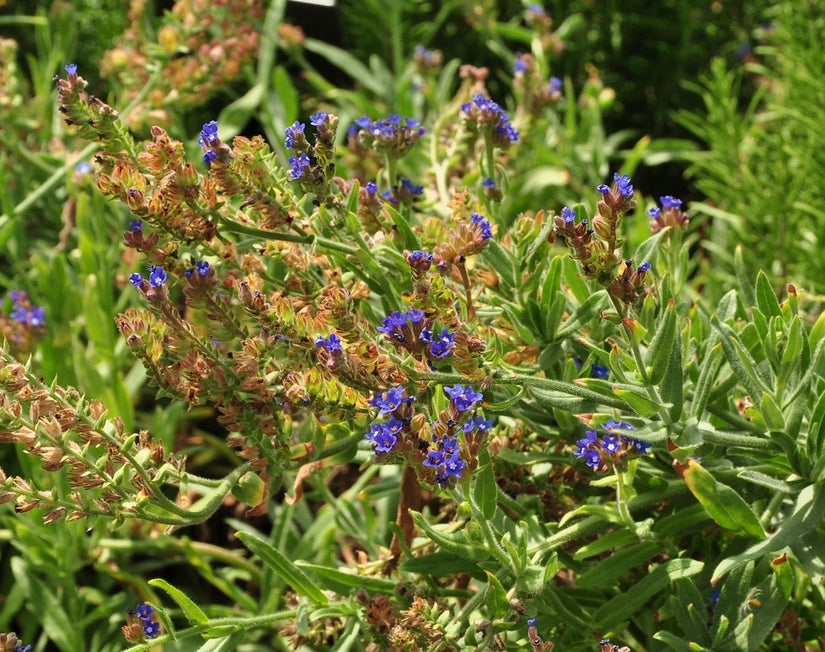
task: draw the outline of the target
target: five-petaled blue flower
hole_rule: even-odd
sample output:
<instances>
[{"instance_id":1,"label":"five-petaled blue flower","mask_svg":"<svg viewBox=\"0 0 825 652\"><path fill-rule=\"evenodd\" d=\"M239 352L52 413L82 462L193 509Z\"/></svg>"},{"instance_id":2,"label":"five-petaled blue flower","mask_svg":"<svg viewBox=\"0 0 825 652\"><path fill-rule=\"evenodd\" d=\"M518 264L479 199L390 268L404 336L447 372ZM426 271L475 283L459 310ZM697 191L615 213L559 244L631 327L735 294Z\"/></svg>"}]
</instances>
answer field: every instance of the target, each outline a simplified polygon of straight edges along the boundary
<instances>
[{"instance_id":1,"label":"five-petaled blue flower","mask_svg":"<svg viewBox=\"0 0 825 652\"><path fill-rule=\"evenodd\" d=\"M163 285L167 279L168 276L165 272L162 267L154 266L154 265L149 268L149 284L154 287L159 287Z\"/></svg>"},{"instance_id":2,"label":"five-petaled blue flower","mask_svg":"<svg viewBox=\"0 0 825 652\"><path fill-rule=\"evenodd\" d=\"M340 338L335 333L331 333L326 339L320 334L316 336L314 343L316 347L322 347L331 352L341 351L342 347Z\"/></svg>"},{"instance_id":3,"label":"five-petaled blue flower","mask_svg":"<svg viewBox=\"0 0 825 652\"><path fill-rule=\"evenodd\" d=\"M470 386L465 387L460 384L457 384L452 387L446 386L444 389L445 394L451 399L452 403L459 412L463 412L468 410L473 407L476 403L483 399L483 395L474 391Z\"/></svg>"},{"instance_id":4,"label":"five-petaled blue flower","mask_svg":"<svg viewBox=\"0 0 825 652\"><path fill-rule=\"evenodd\" d=\"M405 397L405 388L398 386L387 390L387 391L376 395L367 402L374 407L378 407L380 411L378 416L381 416L395 412L400 406L408 402L412 402L413 397Z\"/></svg>"},{"instance_id":5,"label":"five-petaled blue flower","mask_svg":"<svg viewBox=\"0 0 825 652\"><path fill-rule=\"evenodd\" d=\"M73 63L72 63L65 65L65 71L66 71L68 75L72 76L77 74L77 64Z\"/></svg>"},{"instance_id":6,"label":"five-petaled blue flower","mask_svg":"<svg viewBox=\"0 0 825 652\"><path fill-rule=\"evenodd\" d=\"M397 442L397 438L393 431L395 429L390 424L378 423L373 423L370 428L370 431L364 436L374 444L374 451L377 453L389 453ZM395 423L404 424L395 419ZM394 420L391 418L391 422Z\"/></svg>"}]
</instances>

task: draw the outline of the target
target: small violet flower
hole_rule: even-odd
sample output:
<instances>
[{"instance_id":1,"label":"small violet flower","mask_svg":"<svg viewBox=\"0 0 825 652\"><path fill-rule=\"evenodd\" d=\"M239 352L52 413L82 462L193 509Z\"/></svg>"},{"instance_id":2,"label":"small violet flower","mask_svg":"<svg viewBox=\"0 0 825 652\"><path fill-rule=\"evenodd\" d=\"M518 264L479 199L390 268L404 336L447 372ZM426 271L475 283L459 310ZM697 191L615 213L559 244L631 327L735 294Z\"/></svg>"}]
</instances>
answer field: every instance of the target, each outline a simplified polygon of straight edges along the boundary
<instances>
[{"instance_id":1,"label":"small violet flower","mask_svg":"<svg viewBox=\"0 0 825 652\"><path fill-rule=\"evenodd\" d=\"M342 347L340 338L335 333L331 333L326 339L320 334L316 336L314 343L316 347L322 347L331 352L341 351Z\"/></svg>"},{"instance_id":2,"label":"small violet flower","mask_svg":"<svg viewBox=\"0 0 825 652\"><path fill-rule=\"evenodd\" d=\"M447 386L443 388L446 395L450 398L452 403L459 412L463 412L472 408L475 404L483 399L483 395L474 391L470 386L465 387L460 384L457 384L452 387Z\"/></svg>"},{"instance_id":3,"label":"small violet flower","mask_svg":"<svg viewBox=\"0 0 825 652\"><path fill-rule=\"evenodd\" d=\"M168 275L164 271L162 267L152 266L149 269L149 284L153 287L160 287L167 281Z\"/></svg>"}]
</instances>

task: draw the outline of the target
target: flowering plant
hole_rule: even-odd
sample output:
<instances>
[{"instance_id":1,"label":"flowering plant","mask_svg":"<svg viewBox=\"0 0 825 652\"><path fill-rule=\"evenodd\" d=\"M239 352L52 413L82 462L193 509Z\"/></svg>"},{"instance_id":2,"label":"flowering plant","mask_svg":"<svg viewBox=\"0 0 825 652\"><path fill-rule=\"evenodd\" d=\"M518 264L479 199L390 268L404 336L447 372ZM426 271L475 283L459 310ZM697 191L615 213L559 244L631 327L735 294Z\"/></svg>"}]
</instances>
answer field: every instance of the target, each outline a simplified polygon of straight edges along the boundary
<instances>
[{"instance_id":1,"label":"flowering plant","mask_svg":"<svg viewBox=\"0 0 825 652\"><path fill-rule=\"evenodd\" d=\"M448 74L438 53L416 48L408 73L420 81L407 108L328 91L293 104L266 136L241 134L229 109L189 130L162 120L173 110L168 82L181 76L181 63L170 57L155 87L134 96L146 117L163 108L142 138L113 106L90 94L83 65L68 64L55 82L60 113L76 138L96 151L86 193L113 212L119 242L113 286L110 372L127 369L140 410L116 388L98 398L40 374L41 350L55 317L22 290L9 293L0 321L6 340L0 364L0 443L15 446L20 459L0 473L0 503L15 505L20 542L51 536L21 526L39 514L38 529L61 522L107 580L123 612L122 632L134 652L203 637L202 649L463 649L650 649L745 649L791 639L802 644L823 600L821 577L825 403L822 399L824 320L810 322L795 286L783 287L781 303L766 273L746 278L709 306L695 280L702 243L682 201L666 194L654 203L631 181L632 166L599 173L576 197L568 187L516 213L532 153L562 121L577 125L572 83L550 75L552 24L541 8L531 4L524 19L536 47L514 58L513 96L493 98L486 70L465 66L448 95L437 96L433 75ZM56 598L43 627L62 649L77 649L85 633ZM324 48L282 28L279 43L311 75L303 51ZM33 564L11 563L26 599L46 583ZM193 38L178 6L160 44ZM218 41L241 14L231 2L219 12ZM184 102L209 91L209 78L195 73ZM108 336L97 324L90 311L85 320L96 344ZM244 28L249 47L271 34ZM172 558L187 561L187 574L166 567ZM262 23L273 28L281 18L272 7ZM298 91L279 76L283 96ZM268 93L263 74L255 97ZM204 578L219 596L198 587Z\"/></svg>"}]
</instances>

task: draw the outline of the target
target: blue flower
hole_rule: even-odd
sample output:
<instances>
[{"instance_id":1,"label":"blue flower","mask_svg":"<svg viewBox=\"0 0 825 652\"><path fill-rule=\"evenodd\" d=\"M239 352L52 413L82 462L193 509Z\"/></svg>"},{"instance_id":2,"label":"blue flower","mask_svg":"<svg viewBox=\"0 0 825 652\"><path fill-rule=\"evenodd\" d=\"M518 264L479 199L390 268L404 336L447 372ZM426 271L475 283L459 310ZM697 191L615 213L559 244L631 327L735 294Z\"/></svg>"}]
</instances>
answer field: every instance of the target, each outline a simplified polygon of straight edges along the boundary
<instances>
[{"instance_id":1,"label":"blue flower","mask_svg":"<svg viewBox=\"0 0 825 652\"><path fill-rule=\"evenodd\" d=\"M551 76L547 88L548 92L553 93L557 91L561 88L563 83L561 79L555 76Z\"/></svg>"},{"instance_id":2,"label":"blue flower","mask_svg":"<svg viewBox=\"0 0 825 652\"><path fill-rule=\"evenodd\" d=\"M640 266L636 268L635 272L646 272L650 270L651 269L651 265L649 262L645 261Z\"/></svg>"},{"instance_id":3,"label":"blue flower","mask_svg":"<svg viewBox=\"0 0 825 652\"><path fill-rule=\"evenodd\" d=\"M217 152L213 150L207 150L203 155L203 161L207 164L211 164L217 157Z\"/></svg>"},{"instance_id":4,"label":"blue flower","mask_svg":"<svg viewBox=\"0 0 825 652\"><path fill-rule=\"evenodd\" d=\"M295 137L304 133L305 125L296 120L292 126L285 129L285 133L286 137L285 142L285 147L290 150L294 145L295 141Z\"/></svg>"},{"instance_id":5,"label":"blue flower","mask_svg":"<svg viewBox=\"0 0 825 652\"><path fill-rule=\"evenodd\" d=\"M618 452L620 446L619 442L619 438L614 435L605 435L602 439L602 450L607 453L610 454Z\"/></svg>"},{"instance_id":6,"label":"blue flower","mask_svg":"<svg viewBox=\"0 0 825 652\"><path fill-rule=\"evenodd\" d=\"M654 219L658 219L661 215L661 211L659 207L655 206L649 208L647 212L650 217Z\"/></svg>"},{"instance_id":7,"label":"blue flower","mask_svg":"<svg viewBox=\"0 0 825 652\"><path fill-rule=\"evenodd\" d=\"M143 282L142 274L135 272L129 276L129 281L133 286L138 288L142 286Z\"/></svg>"},{"instance_id":8,"label":"blue flower","mask_svg":"<svg viewBox=\"0 0 825 652\"><path fill-rule=\"evenodd\" d=\"M154 638L158 636L160 630L160 626L158 622L149 622L144 625L143 629L144 633L147 638Z\"/></svg>"},{"instance_id":9,"label":"blue flower","mask_svg":"<svg viewBox=\"0 0 825 652\"><path fill-rule=\"evenodd\" d=\"M379 423L375 423L371 425L370 432L364 436L374 444L374 451L377 453L386 453L391 451L397 441L397 437L391 431L387 424Z\"/></svg>"},{"instance_id":10,"label":"blue flower","mask_svg":"<svg viewBox=\"0 0 825 652\"><path fill-rule=\"evenodd\" d=\"M514 61L514 73L518 75L518 74L522 74L526 72L528 68L527 63L523 59L519 58Z\"/></svg>"},{"instance_id":11,"label":"blue flower","mask_svg":"<svg viewBox=\"0 0 825 652\"><path fill-rule=\"evenodd\" d=\"M430 346L430 351L433 356L439 359L445 357L451 353L455 343L455 334L451 334L446 327L445 327L440 334L433 334Z\"/></svg>"},{"instance_id":12,"label":"blue flower","mask_svg":"<svg viewBox=\"0 0 825 652\"><path fill-rule=\"evenodd\" d=\"M400 386L389 389L385 392L376 395L368 401L370 405L380 408L379 417L391 413L397 410L400 406L413 400L412 397L404 397L405 389Z\"/></svg>"},{"instance_id":13,"label":"blue flower","mask_svg":"<svg viewBox=\"0 0 825 652\"><path fill-rule=\"evenodd\" d=\"M491 190L495 188L496 187L496 183L492 178L488 177L483 180L481 185L486 188Z\"/></svg>"},{"instance_id":14,"label":"blue flower","mask_svg":"<svg viewBox=\"0 0 825 652\"><path fill-rule=\"evenodd\" d=\"M318 111L318 112L310 116L310 124L316 127L322 126L328 117L328 113L322 111Z\"/></svg>"},{"instance_id":15,"label":"blue flower","mask_svg":"<svg viewBox=\"0 0 825 652\"><path fill-rule=\"evenodd\" d=\"M91 164L85 161L82 161L75 166L74 170L76 174L83 175L87 175L92 173L93 168Z\"/></svg>"},{"instance_id":16,"label":"blue flower","mask_svg":"<svg viewBox=\"0 0 825 652\"><path fill-rule=\"evenodd\" d=\"M677 209L681 207L682 203L680 199L675 198L671 196L663 196L659 198L662 205L665 209L671 208L675 208Z\"/></svg>"},{"instance_id":17,"label":"blue flower","mask_svg":"<svg viewBox=\"0 0 825 652\"><path fill-rule=\"evenodd\" d=\"M73 76L77 74L77 64L73 63L72 63L65 65L65 71L66 71L68 75Z\"/></svg>"},{"instance_id":18,"label":"blue flower","mask_svg":"<svg viewBox=\"0 0 825 652\"><path fill-rule=\"evenodd\" d=\"M482 215L476 212L471 214L471 219L472 223L479 226L483 240L487 240L493 237L491 225L489 221Z\"/></svg>"},{"instance_id":19,"label":"blue flower","mask_svg":"<svg viewBox=\"0 0 825 652\"><path fill-rule=\"evenodd\" d=\"M614 180L619 190L620 194L626 197L633 197L633 186L631 180L627 174L620 176L617 171L614 175Z\"/></svg>"},{"instance_id":20,"label":"blue flower","mask_svg":"<svg viewBox=\"0 0 825 652\"><path fill-rule=\"evenodd\" d=\"M432 263L433 259L433 255L431 253L420 250L414 250L410 255L410 260L416 262L422 260L427 262Z\"/></svg>"},{"instance_id":21,"label":"blue flower","mask_svg":"<svg viewBox=\"0 0 825 652\"><path fill-rule=\"evenodd\" d=\"M373 182L368 182L365 187L366 187L367 192L371 195L375 195L377 191L377 185Z\"/></svg>"},{"instance_id":22,"label":"blue flower","mask_svg":"<svg viewBox=\"0 0 825 652\"><path fill-rule=\"evenodd\" d=\"M146 621L150 621L152 616L155 612L154 608L147 604L138 604L136 608L136 613L138 617L142 620Z\"/></svg>"},{"instance_id":23,"label":"blue flower","mask_svg":"<svg viewBox=\"0 0 825 652\"><path fill-rule=\"evenodd\" d=\"M203 125L198 141L199 146L203 147L208 143L215 143L218 139L218 127L217 122L214 120Z\"/></svg>"},{"instance_id":24,"label":"blue flower","mask_svg":"<svg viewBox=\"0 0 825 652\"><path fill-rule=\"evenodd\" d=\"M314 343L316 347L322 347L331 352L342 351L341 339L334 333L332 333L326 338L320 335L317 335Z\"/></svg>"},{"instance_id":25,"label":"blue flower","mask_svg":"<svg viewBox=\"0 0 825 652\"><path fill-rule=\"evenodd\" d=\"M206 276L210 268L209 262L205 261L196 261L196 267L197 273L201 276Z\"/></svg>"},{"instance_id":26,"label":"blue flower","mask_svg":"<svg viewBox=\"0 0 825 652\"><path fill-rule=\"evenodd\" d=\"M151 266L149 269L149 284L154 287L159 287L163 285L167 279L167 275L164 271L162 267Z\"/></svg>"},{"instance_id":27,"label":"blue flower","mask_svg":"<svg viewBox=\"0 0 825 652\"><path fill-rule=\"evenodd\" d=\"M569 207L565 206L562 210L562 214L561 215L565 222L565 223L572 224L574 221L577 215L576 211L571 210Z\"/></svg>"},{"instance_id":28,"label":"blue flower","mask_svg":"<svg viewBox=\"0 0 825 652\"><path fill-rule=\"evenodd\" d=\"M601 194L605 195L609 193L610 189L608 185L604 184L600 184L597 188L597 189Z\"/></svg>"},{"instance_id":29,"label":"blue flower","mask_svg":"<svg viewBox=\"0 0 825 652\"><path fill-rule=\"evenodd\" d=\"M288 159L291 169L292 179L297 180L302 177L304 169L310 166L311 161L306 153L302 152L298 157L293 156Z\"/></svg>"},{"instance_id":30,"label":"blue flower","mask_svg":"<svg viewBox=\"0 0 825 652\"><path fill-rule=\"evenodd\" d=\"M473 416L461 427L464 433L468 434L476 428L480 434L486 432L493 426L493 420L487 420L482 416Z\"/></svg>"},{"instance_id":31,"label":"blue flower","mask_svg":"<svg viewBox=\"0 0 825 652\"><path fill-rule=\"evenodd\" d=\"M595 363L591 363L591 373L594 378L598 378L607 379L609 376L609 368L605 366L599 365Z\"/></svg>"},{"instance_id":32,"label":"blue flower","mask_svg":"<svg viewBox=\"0 0 825 652\"><path fill-rule=\"evenodd\" d=\"M15 652L31 652L32 648L31 644L25 645L27 646L19 645L15 646L14 651Z\"/></svg>"},{"instance_id":33,"label":"blue flower","mask_svg":"<svg viewBox=\"0 0 825 652\"><path fill-rule=\"evenodd\" d=\"M530 618L532 619L528 619L527 622L528 627L535 627L536 625L536 619L534 618Z\"/></svg>"},{"instance_id":34,"label":"blue flower","mask_svg":"<svg viewBox=\"0 0 825 652\"><path fill-rule=\"evenodd\" d=\"M427 453L427 457L422 464L436 470L435 480L443 487L453 478L460 478L463 470L467 464L460 456L460 451L456 437L451 438L434 436L432 443Z\"/></svg>"},{"instance_id":35,"label":"blue flower","mask_svg":"<svg viewBox=\"0 0 825 652\"><path fill-rule=\"evenodd\" d=\"M451 399L452 403L458 411L463 412L468 410L479 401L483 399L483 395L474 391L470 386L464 387L460 384L456 384L453 388L448 386L443 388L445 393Z\"/></svg>"},{"instance_id":36,"label":"blue flower","mask_svg":"<svg viewBox=\"0 0 825 652\"><path fill-rule=\"evenodd\" d=\"M131 232L136 233L142 233L143 224L142 220L138 219L132 219L129 226Z\"/></svg>"}]
</instances>

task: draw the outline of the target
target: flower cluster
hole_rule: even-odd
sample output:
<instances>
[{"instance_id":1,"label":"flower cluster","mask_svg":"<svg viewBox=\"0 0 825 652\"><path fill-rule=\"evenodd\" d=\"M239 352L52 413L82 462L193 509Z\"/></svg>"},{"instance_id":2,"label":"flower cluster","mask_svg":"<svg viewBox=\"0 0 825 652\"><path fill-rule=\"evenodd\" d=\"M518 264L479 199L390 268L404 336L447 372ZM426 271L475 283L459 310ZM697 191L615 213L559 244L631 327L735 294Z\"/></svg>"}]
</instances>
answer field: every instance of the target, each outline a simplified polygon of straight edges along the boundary
<instances>
[{"instance_id":1,"label":"flower cluster","mask_svg":"<svg viewBox=\"0 0 825 652\"><path fill-rule=\"evenodd\" d=\"M148 270L148 285L154 288L158 288L164 285L168 277L168 276L162 267L151 265ZM139 288L144 287L145 282L142 275L136 272L129 276L129 282L135 287ZM207 267L208 272L208 263L206 263Z\"/></svg>"},{"instance_id":2,"label":"flower cluster","mask_svg":"<svg viewBox=\"0 0 825 652\"><path fill-rule=\"evenodd\" d=\"M471 131L491 136L493 143L502 147L506 147L519 140L519 133L512 124L507 113L495 102L483 93L476 93L470 102L462 104L461 109L465 123Z\"/></svg>"},{"instance_id":3,"label":"flower cluster","mask_svg":"<svg viewBox=\"0 0 825 652\"><path fill-rule=\"evenodd\" d=\"M482 400L483 396L471 387L458 384L451 387L446 385L443 389L446 396L450 398L449 409L439 414L438 421L433 424L434 432L423 465L434 470L434 481L444 488L452 480L460 479L470 460L470 467L475 468L476 460L480 447L492 425L492 421L484 419L482 415L472 414L467 418L467 413L475 409L476 404ZM459 441L459 426L466 417L466 421L460 428L464 441L463 454Z\"/></svg>"},{"instance_id":4,"label":"flower cluster","mask_svg":"<svg viewBox=\"0 0 825 652\"><path fill-rule=\"evenodd\" d=\"M646 261L635 267L632 260L626 260L621 274L614 277L609 289L612 295L628 304L634 305L639 303L644 296L646 289L645 280L646 274L651 268L651 264Z\"/></svg>"},{"instance_id":5,"label":"flower cluster","mask_svg":"<svg viewBox=\"0 0 825 652\"><path fill-rule=\"evenodd\" d=\"M288 159L291 180L311 185L313 189L322 199L326 200L329 194L328 181L331 176L334 166L332 162L335 136L339 118L324 111L319 111L309 117L310 124L315 128L315 144L311 145L306 139L304 122L296 121L284 131L285 136L284 147L294 153Z\"/></svg>"},{"instance_id":6,"label":"flower cluster","mask_svg":"<svg viewBox=\"0 0 825 652\"><path fill-rule=\"evenodd\" d=\"M647 455L651 450L650 444L635 438L628 436L619 431L633 431L635 427L624 421L610 420L601 425L602 433L596 428L585 432L585 437L577 441L577 447L574 452L575 456L584 459L587 465L597 471L607 471L611 465L622 468L628 455Z\"/></svg>"},{"instance_id":7,"label":"flower cluster","mask_svg":"<svg viewBox=\"0 0 825 652\"><path fill-rule=\"evenodd\" d=\"M650 226L651 228L651 234L655 234L667 227L678 228L685 228L689 222L688 214L681 211L682 201L669 195L660 197L660 202L663 208L655 206L648 209L648 214L651 218Z\"/></svg>"},{"instance_id":8,"label":"flower cluster","mask_svg":"<svg viewBox=\"0 0 825 652\"><path fill-rule=\"evenodd\" d=\"M381 193L381 198L394 205L402 203L409 203L424 193L424 187L421 185L416 185L409 179L401 177L399 184L393 186L392 190L386 190Z\"/></svg>"},{"instance_id":9,"label":"flower cluster","mask_svg":"<svg viewBox=\"0 0 825 652\"><path fill-rule=\"evenodd\" d=\"M374 422L371 426L369 431L364 437L373 443L373 450L378 454L385 454L391 452L395 447L401 432L411 422L413 397L407 396L405 388L398 386L377 394L367 402L371 405L379 409L378 417L388 417L387 422Z\"/></svg>"},{"instance_id":10,"label":"flower cluster","mask_svg":"<svg viewBox=\"0 0 825 652\"><path fill-rule=\"evenodd\" d=\"M603 184L597 187L602 196L597 207L597 214L590 224L586 219L576 222L577 212L566 206L561 213L554 218L554 232L552 238L561 237L572 250L572 257L579 262L583 271L583 276L597 281L617 298L629 304L636 304L644 294L644 274L651 266L644 262L639 268L621 271L617 276L615 271L621 261L619 248L624 240L618 236L618 227L621 216L636 206L632 181L628 176L614 173L614 184L612 188Z\"/></svg>"},{"instance_id":11,"label":"flower cluster","mask_svg":"<svg viewBox=\"0 0 825 652\"><path fill-rule=\"evenodd\" d=\"M460 479L463 471L467 464L462 458L457 436L450 437L446 435L439 436L434 434L430 447L427 452L427 458L423 461L424 466L435 469L435 481L443 487L449 483L451 478Z\"/></svg>"},{"instance_id":12,"label":"flower cluster","mask_svg":"<svg viewBox=\"0 0 825 652\"><path fill-rule=\"evenodd\" d=\"M450 230L446 239L434 248L434 261L440 270L450 270L457 281L464 283L460 270L455 267L463 267L467 256L478 253L484 249L493 236L492 225L484 215L474 212L470 216L470 220L459 222L457 226Z\"/></svg>"},{"instance_id":13,"label":"flower cluster","mask_svg":"<svg viewBox=\"0 0 825 652\"><path fill-rule=\"evenodd\" d=\"M372 122L368 116L363 116L354 122L359 130L357 136L362 146L373 149L378 152L384 152L391 153L395 156L400 156L406 153L426 132L425 128L414 118L408 117L401 118L399 114L391 114L386 118Z\"/></svg>"},{"instance_id":14,"label":"flower cluster","mask_svg":"<svg viewBox=\"0 0 825 652\"><path fill-rule=\"evenodd\" d=\"M149 639L156 638L160 633L160 625L155 614L155 609L147 604L138 604L135 610L128 609L127 624L122 627L122 630L126 639L131 642L138 642L144 637Z\"/></svg>"},{"instance_id":15,"label":"flower cluster","mask_svg":"<svg viewBox=\"0 0 825 652\"><path fill-rule=\"evenodd\" d=\"M9 315L11 319L19 323L32 328L37 328L45 326L45 308L32 305L25 291L8 291L8 296L13 303L12 309Z\"/></svg>"},{"instance_id":16,"label":"flower cluster","mask_svg":"<svg viewBox=\"0 0 825 652\"><path fill-rule=\"evenodd\" d=\"M609 639L603 639L599 641L599 643L601 650L600 652L631 652L631 649L627 646L618 647L619 645L611 644Z\"/></svg>"},{"instance_id":17,"label":"flower cluster","mask_svg":"<svg viewBox=\"0 0 825 652\"><path fill-rule=\"evenodd\" d=\"M430 359L443 359L452 353L455 347L455 333L450 333L446 327L439 332L433 329L434 320L420 310L412 309L404 312L396 311L384 318L382 325L377 327L378 331L383 333L387 339L407 350L414 355L424 355Z\"/></svg>"}]
</instances>

